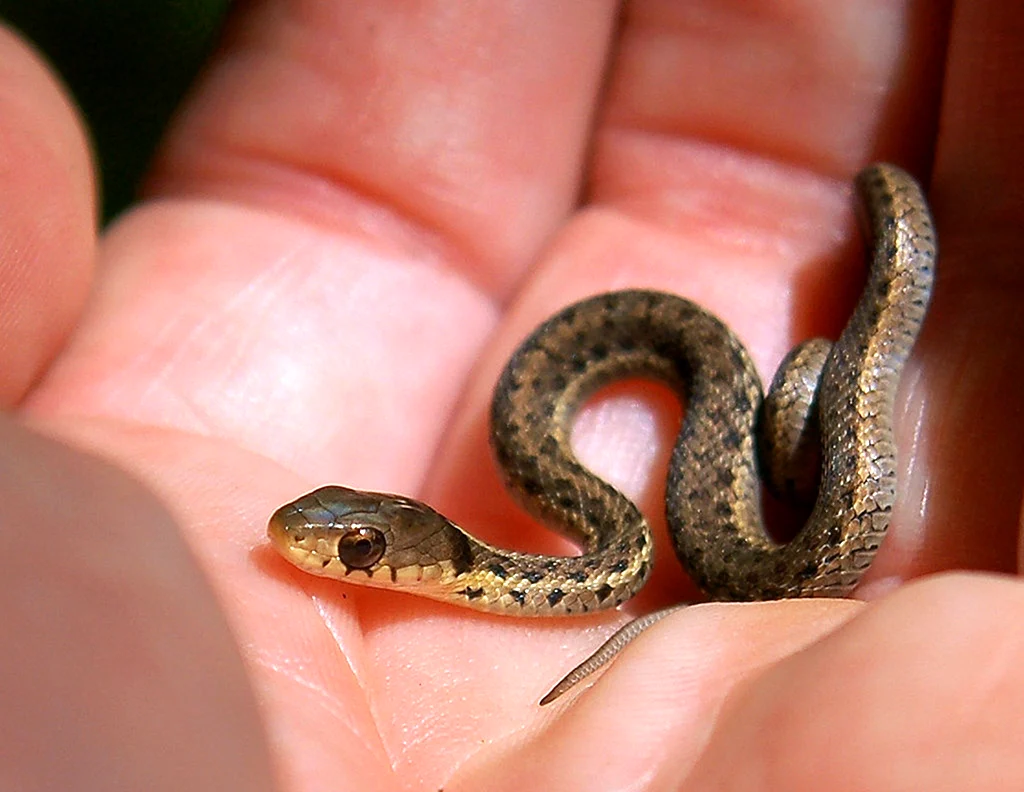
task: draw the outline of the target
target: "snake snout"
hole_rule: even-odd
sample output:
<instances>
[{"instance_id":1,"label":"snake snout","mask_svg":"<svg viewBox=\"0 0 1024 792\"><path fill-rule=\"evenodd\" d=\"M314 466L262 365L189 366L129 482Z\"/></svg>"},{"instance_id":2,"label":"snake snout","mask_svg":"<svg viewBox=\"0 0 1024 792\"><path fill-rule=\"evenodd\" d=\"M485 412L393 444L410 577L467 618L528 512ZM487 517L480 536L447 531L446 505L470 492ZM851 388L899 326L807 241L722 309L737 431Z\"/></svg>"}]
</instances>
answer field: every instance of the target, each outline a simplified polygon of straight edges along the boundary
<instances>
[{"instance_id":1,"label":"snake snout","mask_svg":"<svg viewBox=\"0 0 1024 792\"><path fill-rule=\"evenodd\" d=\"M280 553L293 562L297 560L295 552L305 537L307 525L306 521L302 519L301 513L290 503L276 510L269 519L267 527L267 535L273 547Z\"/></svg>"}]
</instances>

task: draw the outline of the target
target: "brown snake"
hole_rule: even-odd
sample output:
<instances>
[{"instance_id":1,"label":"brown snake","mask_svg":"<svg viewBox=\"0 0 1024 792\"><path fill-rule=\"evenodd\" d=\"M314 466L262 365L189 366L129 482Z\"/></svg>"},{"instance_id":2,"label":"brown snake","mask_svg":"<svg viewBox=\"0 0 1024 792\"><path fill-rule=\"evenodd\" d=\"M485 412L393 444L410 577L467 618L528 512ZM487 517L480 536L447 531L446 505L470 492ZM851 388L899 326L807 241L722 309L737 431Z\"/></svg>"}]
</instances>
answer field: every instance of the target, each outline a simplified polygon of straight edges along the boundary
<instances>
[{"instance_id":1,"label":"brown snake","mask_svg":"<svg viewBox=\"0 0 1024 792\"><path fill-rule=\"evenodd\" d=\"M583 546L582 556L562 557L506 551L477 540L425 504L405 497L326 486L279 508L267 528L273 545L292 563L310 573L366 585L399 589L481 610L517 616L579 614L617 606L634 595L647 580L654 548L647 522L629 499L577 463L569 442L576 409L602 385L636 375L660 379L678 391L688 407L669 464L666 498L667 525L680 561L710 599L763 600L794 597L847 595L870 565L886 533L897 492L892 410L900 374L926 313L934 274L936 239L926 200L914 179L893 165L877 164L866 169L856 178L863 224L870 241L870 265L865 289L838 341L830 348L819 339L796 348L782 364L763 406L760 379L744 347L722 322L694 303L669 294L636 290L603 294L569 306L542 324L516 351L497 383L492 406L492 446L508 485L530 513ZM791 542L777 545L763 528L757 443L768 460L796 458L797 473L781 464L766 476L777 488L807 494L815 501L808 521ZM800 474L800 460L808 457L820 448L820 476Z\"/></svg>"}]
</instances>

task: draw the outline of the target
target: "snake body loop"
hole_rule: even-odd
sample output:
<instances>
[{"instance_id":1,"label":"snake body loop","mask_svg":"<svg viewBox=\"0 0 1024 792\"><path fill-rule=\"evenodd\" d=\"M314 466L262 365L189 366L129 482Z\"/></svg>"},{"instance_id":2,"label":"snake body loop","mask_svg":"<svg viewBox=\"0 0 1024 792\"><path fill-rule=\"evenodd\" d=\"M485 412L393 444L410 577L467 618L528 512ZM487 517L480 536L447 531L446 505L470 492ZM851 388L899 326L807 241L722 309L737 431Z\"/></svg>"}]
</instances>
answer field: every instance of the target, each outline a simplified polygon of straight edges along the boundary
<instances>
[{"instance_id":1,"label":"snake body loop","mask_svg":"<svg viewBox=\"0 0 1024 792\"><path fill-rule=\"evenodd\" d=\"M807 381L799 352L777 378L764 413L776 414L790 403L817 403L792 426L766 430L785 437L764 447L792 449L810 421L819 427L821 468L811 517L791 542L777 545L763 529L756 433L762 398L760 381L746 350L724 324L693 302L660 292L633 290L600 295L572 305L542 324L516 351L497 383L492 409L492 445L508 485L530 512L583 546L582 556L560 557L505 551L476 539L423 503L397 496L326 486L278 509L267 529L274 546L292 563L312 573L368 585L396 588L478 609L513 615L577 614L619 605L643 586L651 567L652 540L645 520L629 499L579 465L570 446L571 421L586 397L610 381L638 375L661 379L680 392L688 408L671 456L666 499L667 524L681 562L710 598L736 600L846 595L872 562L886 532L897 490L892 415L899 375L924 319L932 283L937 244L927 205L917 182L893 165L872 165L856 181L871 253L867 284L847 326L826 357L816 394L788 394L789 382Z\"/></svg>"}]
</instances>

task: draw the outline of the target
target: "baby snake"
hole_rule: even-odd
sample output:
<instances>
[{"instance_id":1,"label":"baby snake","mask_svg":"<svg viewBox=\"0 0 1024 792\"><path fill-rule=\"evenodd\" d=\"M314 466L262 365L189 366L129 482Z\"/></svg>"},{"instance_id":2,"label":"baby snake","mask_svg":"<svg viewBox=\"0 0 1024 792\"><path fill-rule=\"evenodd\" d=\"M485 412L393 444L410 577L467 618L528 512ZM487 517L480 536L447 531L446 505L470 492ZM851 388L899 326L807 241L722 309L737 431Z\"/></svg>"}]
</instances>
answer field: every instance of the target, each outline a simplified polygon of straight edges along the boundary
<instances>
[{"instance_id":1,"label":"baby snake","mask_svg":"<svg viewBox=\"0 0 1024 792\"><path fill-rule=\"evenodd\" d=\"M492 446L508 486L530 513L583 546L582 556L560 557L503 550L476 539L424 503L398 496L327 485L279 508L270 519L267 535L283 557L306 572L366 585L399 589L481 610L519 616L579 614L617 606L638 592L651 569L653 542L646 521L631 500L578 464L569 439L576 410L595 390L615 380L640 375L662 380L678 391L687 406L668 470L666 505L667 524L680 561L710 599L753 600L848 594L869 567L886 533L897 491L892 413L900 373L924 319L931 291L937 248L931 215L920 187L907 173L891 165L876 164L859 173L856 182L864 229L871 242L867 286L836 344L816 340L797 347L782 364L763 405L760 380L745 348L722 322L689 300L654 291L632 290L603 294L569 306L542 324L515 352L497 383L492 406ZM761 514L758 444L775 488L816 497L809 519L792 541L779 545L765 532ZM799 465L820 455L820 476L801 474Z\"/></svg>"}]
</instances>

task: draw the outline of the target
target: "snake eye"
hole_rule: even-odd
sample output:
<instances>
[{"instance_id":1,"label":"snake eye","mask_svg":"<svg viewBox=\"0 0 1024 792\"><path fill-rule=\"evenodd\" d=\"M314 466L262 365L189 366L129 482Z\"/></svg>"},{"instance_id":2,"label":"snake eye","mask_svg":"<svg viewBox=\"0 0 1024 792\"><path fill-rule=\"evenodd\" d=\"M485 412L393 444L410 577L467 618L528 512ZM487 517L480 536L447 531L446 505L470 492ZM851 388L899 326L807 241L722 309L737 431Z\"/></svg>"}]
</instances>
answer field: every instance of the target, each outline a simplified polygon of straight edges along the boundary
<instances>
[{"instance_id":1,"label":"snake eye","mask_svg":"<svg viewBox=\"0 0 1024 792\"><path fill-rule=\"evenodd\" d=\"M382 556L386 548L386 541L383 533L376 529L368 527L360 527L347 532L339 539L337 553L340 561L351 569L365 569L374 565Z\"/></svg>"}]
</instances>

